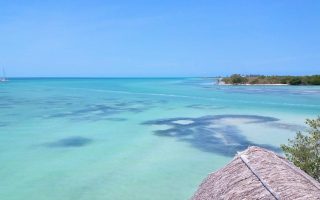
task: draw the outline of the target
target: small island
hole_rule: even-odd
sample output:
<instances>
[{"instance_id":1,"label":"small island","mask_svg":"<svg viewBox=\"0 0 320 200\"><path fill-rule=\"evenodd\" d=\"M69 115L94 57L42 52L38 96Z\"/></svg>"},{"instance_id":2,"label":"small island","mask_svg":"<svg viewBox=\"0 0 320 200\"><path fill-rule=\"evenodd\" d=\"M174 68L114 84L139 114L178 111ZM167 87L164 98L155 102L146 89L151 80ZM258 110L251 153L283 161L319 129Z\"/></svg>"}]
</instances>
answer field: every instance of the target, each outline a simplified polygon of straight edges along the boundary
<instances>
[{"instance_id":1,"label":"small island","mask_svg":"<svg viewBox=\"0 0 320 200\"><path fill-rule=\"evenodd\" d=\"M304 76L275 76L253 75L246 75L234 74L230 76L218 79L218 84L221 85L320 85L320 75Z\"/></svg>"}]
</instances>

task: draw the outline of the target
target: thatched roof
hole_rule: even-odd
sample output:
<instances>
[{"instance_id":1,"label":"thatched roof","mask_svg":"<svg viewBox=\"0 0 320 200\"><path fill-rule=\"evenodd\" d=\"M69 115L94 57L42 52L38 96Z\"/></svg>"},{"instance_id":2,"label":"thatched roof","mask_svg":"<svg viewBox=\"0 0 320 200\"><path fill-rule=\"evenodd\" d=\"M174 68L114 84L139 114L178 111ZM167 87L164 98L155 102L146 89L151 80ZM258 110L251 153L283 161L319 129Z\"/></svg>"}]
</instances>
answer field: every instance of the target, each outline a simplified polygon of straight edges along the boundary
<instances>
[{"instance_id":1,"label":"thatched roof","mask_svg":"<svg viewBox=\"0 0 320 200\"><path fill-rule=\"evenodd\" d=\"M202 183L192 199L197 200L228 199L284 199L305 200L320 199L320 183L314 180L314 179L282 157L268 150L257 147L251 147L242 152L237 154L233 160L225 167L209 175Z\"/></svg>"}]
</instances>

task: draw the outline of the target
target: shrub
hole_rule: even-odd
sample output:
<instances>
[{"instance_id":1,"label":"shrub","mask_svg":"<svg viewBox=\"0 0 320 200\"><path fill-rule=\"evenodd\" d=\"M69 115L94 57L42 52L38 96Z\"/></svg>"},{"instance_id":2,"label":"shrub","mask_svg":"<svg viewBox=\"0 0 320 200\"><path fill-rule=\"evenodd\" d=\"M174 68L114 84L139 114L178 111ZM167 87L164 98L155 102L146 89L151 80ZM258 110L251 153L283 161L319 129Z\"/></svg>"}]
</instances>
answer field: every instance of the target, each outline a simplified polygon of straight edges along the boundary
<instances>
[{"instance_id":1,"label":"shrub","mask_svg":"<svg viewBox=\"0 0 320 200\"><path fill-rule=\"evenodd\" d=\"M259 79L257 78L253 78L255 79L252 79L248 82L251 84L258 84L259 83Z\"/></svg>"},{"instance_id":2,"label":"shrub","mask_svg":"<svg viewBox=\"0 0 320 200\"><path fill-rule=\"evenodd\" d=\"M313 75L315 76L311 76L310 79L309 84L316 85L320 85L320 75Z\"/></svg>"},{"instance_id":3,"label":"shrub","mask_svg":"<svg viewBox=\"0 0 320 200\"><path fill-rule=\"evenodd\" d=\"M307 119L306 124L310 127L305 134L298 132L293 140L289 140L289 145L280 145L285 154L288 160L294 163L295 165L303 170L318 181L320 182L320 117L316 118L318 119L313 120Z\"/></svg>"},{"instance_id":4,"label":"shrub","mask_svg":"<svg viewBox=\"0 0 320 200\"><path fill-rule=\"evenodd\" d=\"M300 85L302 82L301 78L297 77L294 77L290 79L289 84L292 85Z\"/></svg>"},{"instance_id":5,"label":"shrub","mask_svg":"<svg viewBox=\"0 0 320 200\"><path fill-rule=\"evenodd\" d=\"M243 77L239 74L234 74L230 76L230 80L232 84L245 84L248 80L247 78Z\"/></svg>"}]
</instances>

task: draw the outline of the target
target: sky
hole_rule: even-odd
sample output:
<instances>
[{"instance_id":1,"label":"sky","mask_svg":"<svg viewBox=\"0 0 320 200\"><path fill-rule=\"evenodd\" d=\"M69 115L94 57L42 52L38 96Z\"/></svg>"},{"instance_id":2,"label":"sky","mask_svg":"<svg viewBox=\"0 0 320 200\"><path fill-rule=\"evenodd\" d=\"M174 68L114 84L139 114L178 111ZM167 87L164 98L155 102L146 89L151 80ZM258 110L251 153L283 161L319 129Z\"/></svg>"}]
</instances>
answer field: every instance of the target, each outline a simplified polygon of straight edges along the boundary
<instances>
[{"instance_id":1,"label":"sky","mask_svg":"<svg viewBox=\"0 0 320 200\"><path fill-rule=\"evenodd\" d=\"M301 75L320 74L320 0L270 0L266 1L252 0L221 1L215 0L131 0L100 1L96 0L85 1L79 0L18 1L13 0L0 0L0 66L4 67L8 76L15 77L140 77L223 76L232 74Z\"/></svg>"}]
</instances>

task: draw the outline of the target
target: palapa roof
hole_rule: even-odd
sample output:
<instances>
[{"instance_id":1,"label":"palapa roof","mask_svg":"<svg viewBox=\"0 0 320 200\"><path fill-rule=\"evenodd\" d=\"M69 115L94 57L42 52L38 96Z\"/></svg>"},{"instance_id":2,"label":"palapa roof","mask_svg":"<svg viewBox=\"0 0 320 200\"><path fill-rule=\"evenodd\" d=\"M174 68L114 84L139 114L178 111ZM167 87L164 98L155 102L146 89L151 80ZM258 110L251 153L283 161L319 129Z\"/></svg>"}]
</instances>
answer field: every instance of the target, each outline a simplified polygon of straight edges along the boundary
<instances>
[{"instance_id":1,"label":"palapa roof","mask_svg":"<svg viewBox=\"0 0 320 200\"><path fill-rule=\"evenodd\" d=\"M286 200L290 199L299 200L307 200L320 199L320 183L292 164L287 160L271 151L261 148L253 146L238 154L235 157L227 166L207 176L191 200L235 199L273 199L271 200L278 199Z\"/></svg>"}]
</instances>

